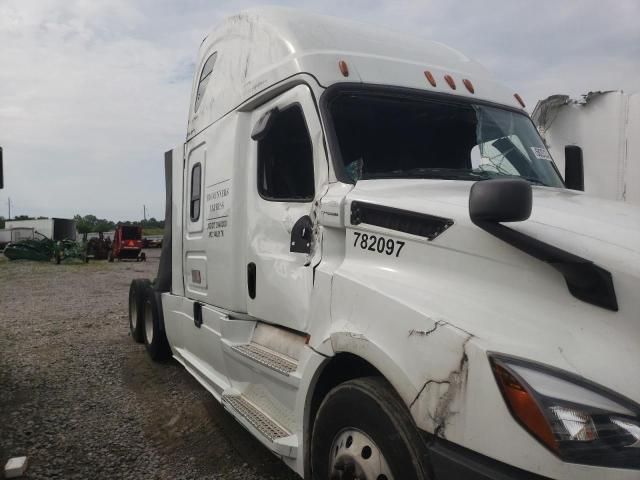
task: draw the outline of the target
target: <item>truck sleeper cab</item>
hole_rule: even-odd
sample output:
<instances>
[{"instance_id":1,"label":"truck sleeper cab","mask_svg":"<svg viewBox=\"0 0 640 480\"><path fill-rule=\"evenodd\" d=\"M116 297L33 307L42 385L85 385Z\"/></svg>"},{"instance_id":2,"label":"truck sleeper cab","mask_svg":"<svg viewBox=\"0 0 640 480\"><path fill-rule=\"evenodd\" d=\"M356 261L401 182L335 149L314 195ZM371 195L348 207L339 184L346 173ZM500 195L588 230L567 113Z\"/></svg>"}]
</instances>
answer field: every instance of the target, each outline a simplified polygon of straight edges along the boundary
<instances>
[{"instance_id":1,"label":"truck sleeper cab","mask_svg":"<svg viewBox=\"0 0 640 480\"><path fill-rule=\"evenodd\" d=\"M471 60L443 45L410 39L344 21L278 8L251 10L228 19L202 42L193 87L185 145L165 154L167 201L164 242L157 280L135 280L130 288L129 319L133 338L144 343L153 359L175 358L255 437L303 478L430 479L638 479L640 464L640 386L633 366L640 362L637 288L640 280L640 214L628 206L595 199L567 188L518 97Z\"/></svg>"}]
</instances>

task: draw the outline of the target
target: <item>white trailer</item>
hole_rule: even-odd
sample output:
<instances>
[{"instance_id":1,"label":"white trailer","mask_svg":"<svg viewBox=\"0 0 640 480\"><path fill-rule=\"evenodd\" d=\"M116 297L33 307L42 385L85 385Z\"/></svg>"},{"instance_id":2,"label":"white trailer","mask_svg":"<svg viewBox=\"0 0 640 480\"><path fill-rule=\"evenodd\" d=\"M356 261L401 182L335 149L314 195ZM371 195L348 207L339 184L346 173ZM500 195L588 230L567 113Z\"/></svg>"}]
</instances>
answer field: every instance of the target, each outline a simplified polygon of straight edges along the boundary
<instances>
[{"instance_id":1,"label":"white trailer","mask_svg":"<svg viewBox=\"0 0 640 480\"><path fill-rule=\"evenodd\" d=\"M3 229L1 230L0 231L0 249L3 249L6 245L12 241L12 230Z\"/></svg>"},{"instance_id":2,"label":"white trailer","mask_svg":"<svg viewBox=\"0 0 640 480\"><path fill-rule=\"evenodd\" d=\"M621 91L607 91L605 92L591 92L576 99L563 95L554 95L538 102L532 114L533 119L560 169L564 171L567 156L582 156L584 164L584 190L590 194L608 199L625 201L640 206L640 94L626 94Z\"/></svg>"},{"instance_id":3,"label":"white trailer","mask_svg":"<svg viewBox=\"0 0 640 480\"><path fill-rule=\"evenodd\" d=\"M0 230L0 248L3 248L9 243L27 239L34 239L34 228L25 228L15 227L13 228Z\"/></svg>"},{"instance_id":4,"label":"white trailer","mask_svg":"<svg viewBox=\"0 0 640 480\"><path fill-rule=\"evenodd\" d=\"M621 202L609 202L567 188L519 97L463 54L437 43L412 39L340 20L283 9L259 9L233 16L203 39L192 88L186 142L165 155L167 204L164 241L157 280L134 280L129 291L130 331L156 361L173 356L250 432L297 473L309 479L413 479L638 480L640 473L640 320L640 211Z\"/></svg>"},{"instance_id":5,"label":"white trailer","mask_svg":"<svg viewBox=\"0 0 640 480\"><path fill-rule=\"evenodd\" d=\"M19 228L28 228L33 229L35 234L38 234L54 240L62 240L66 239L75 240L77 233L75 220L71 219L53 218L48 218L44 219L22 220L6 220L5 225L6 229Z\"/></svg>"}]
</instances>

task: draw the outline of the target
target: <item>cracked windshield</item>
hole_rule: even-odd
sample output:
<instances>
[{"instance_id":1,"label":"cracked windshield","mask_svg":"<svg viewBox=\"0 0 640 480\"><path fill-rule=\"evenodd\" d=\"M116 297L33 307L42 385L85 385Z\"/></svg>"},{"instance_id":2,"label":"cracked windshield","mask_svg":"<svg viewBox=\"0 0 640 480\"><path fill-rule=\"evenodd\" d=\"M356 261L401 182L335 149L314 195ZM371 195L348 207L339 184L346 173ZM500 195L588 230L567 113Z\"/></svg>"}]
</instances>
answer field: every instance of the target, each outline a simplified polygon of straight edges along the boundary
<instances>
[{"instance_id":1,"label":"cracked windshield","mask_svg":"<svg viewBox=\"0 0 640 480\"><path fill-rule=\"evenodd\" d=\"M380 94L343 93L334 98L329 104L345 175L351 181L386 178L427 178L474 181L502 177L521 177L536 185L559 187L563 186L552 159L529 118L523 114L513 111L469 102Z\"/></svg>"}]
</instances>

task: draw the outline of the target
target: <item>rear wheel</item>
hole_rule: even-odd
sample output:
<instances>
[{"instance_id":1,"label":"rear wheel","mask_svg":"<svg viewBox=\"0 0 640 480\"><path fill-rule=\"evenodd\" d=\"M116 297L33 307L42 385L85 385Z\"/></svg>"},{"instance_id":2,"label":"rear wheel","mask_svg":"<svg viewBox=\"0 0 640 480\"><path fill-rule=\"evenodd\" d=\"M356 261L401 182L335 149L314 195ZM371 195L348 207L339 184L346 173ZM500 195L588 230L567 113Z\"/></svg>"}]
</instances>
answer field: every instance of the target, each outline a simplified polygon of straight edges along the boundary
<instances>
[{"instance_id":1,"label":"rear wheel","mask_svg":"<svg viewBox=\"0 0 640 480\"><path fill-rule=\"evenodd\" d=\"M311 465L314 479L347 480L355 479L380 480L403 480L407 479L428 480L427 467L424 455L424 443L406 407L386 381L378 377L367 377L346 382L335 387L326 397L320 407L313 427L311 451Z\"/></svg>"},{"instance_id":2,"label":"rear wheel","mask_svg":"<svg viewBox=\"0 0 640 480\"><path fill-rule=\"evenodd\" d=\"M159 304L160 300L160 296L150 286L145 290L144 303L144 342L148 352L152 360L160 362L168 359L171 355L171 351L165 333L161 305Z\"/></svg>"},{"instance_id":3,"label":"rear wheel","mask_svg":"<svg viewBox=\"0 0 640 480\"><path fill-rule=\"evenodd\" d=\"M131 283L129 293L129 323L131 336L136 342L141 343L144 341L144 320L143 316L144 308L144 298L146 290L150 287L150 281L146 279L134 279Z\"/></svg>"}]
</instances>

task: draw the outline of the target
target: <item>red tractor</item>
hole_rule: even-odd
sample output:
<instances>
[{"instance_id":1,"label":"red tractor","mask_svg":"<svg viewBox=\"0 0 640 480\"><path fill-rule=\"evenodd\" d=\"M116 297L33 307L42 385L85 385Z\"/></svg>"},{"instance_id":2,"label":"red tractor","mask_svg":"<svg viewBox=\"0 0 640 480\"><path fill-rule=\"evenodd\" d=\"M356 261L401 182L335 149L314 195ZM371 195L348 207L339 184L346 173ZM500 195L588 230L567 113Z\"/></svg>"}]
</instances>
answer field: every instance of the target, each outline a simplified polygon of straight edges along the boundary
<instances>
[{"instance_id":1,"label":"red tractor","mask_svg":"<svg viewBox=\"0 0 640 480\"><path fill-rule=\"evenodd\" d=\"M115 258L119 260L126 259L141 261L146 261L146 255L142 250L143 246L142 233L142 227L136 226L120 225L116 227L111 250L108 255L108 261L113 262Z\"/></svg>"}]
</instances>

